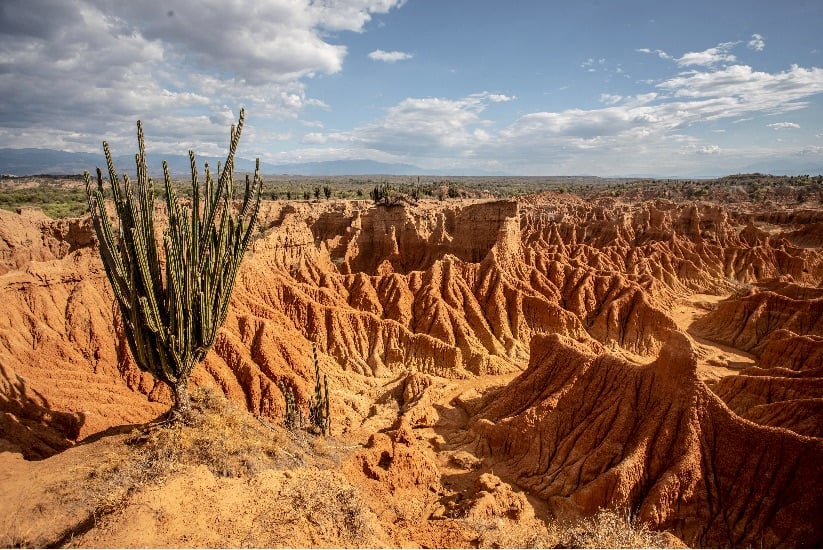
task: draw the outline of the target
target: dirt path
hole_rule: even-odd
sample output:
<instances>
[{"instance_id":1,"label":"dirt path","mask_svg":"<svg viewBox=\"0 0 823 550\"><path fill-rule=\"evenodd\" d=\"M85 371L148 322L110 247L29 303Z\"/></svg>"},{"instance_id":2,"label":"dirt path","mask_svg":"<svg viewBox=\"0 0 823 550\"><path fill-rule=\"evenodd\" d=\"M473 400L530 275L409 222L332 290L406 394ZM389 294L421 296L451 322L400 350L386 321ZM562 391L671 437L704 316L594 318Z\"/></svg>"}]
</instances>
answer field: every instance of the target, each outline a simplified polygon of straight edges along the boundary
<instances>
[{"instance_id":1,"label":"dirt path","mask_svg":"<svg viewBox=\"0 0 823 550\"><path fill-rule=\"evenodd\" d=\"M755 358L750 353L696 336L691 330L692 324L715 308L716 304L728 297L703 294L693 294L679 301L671 313L673 319L679 328L688 334L693 341L698 363L698 375L702 381L711 386L723 377L737 374L741 370L755 365Z\"/></svg>"}]
</instances>

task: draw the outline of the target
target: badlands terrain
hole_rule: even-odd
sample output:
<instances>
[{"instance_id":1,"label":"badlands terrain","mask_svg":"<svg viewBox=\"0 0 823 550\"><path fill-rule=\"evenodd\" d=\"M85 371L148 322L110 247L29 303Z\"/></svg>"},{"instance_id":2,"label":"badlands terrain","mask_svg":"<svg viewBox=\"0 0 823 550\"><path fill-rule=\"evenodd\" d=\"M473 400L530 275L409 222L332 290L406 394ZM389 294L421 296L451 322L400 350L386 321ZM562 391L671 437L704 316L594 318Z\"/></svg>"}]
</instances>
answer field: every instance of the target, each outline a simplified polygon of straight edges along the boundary
<instances>
[{"instance_id":1,"label":"badlands terrain","mask_svg":"<svg viewBox=\"0 0 823 550\"><path fill-rule=\"evenodd\" d=\"M0 486L0 546L530 546L553 545L739 547L821 547L823 538L823 219L819 190L800 198L773 189L736 196L733 183L675 189L660 181L601 190L538 194L509 199L422 200L386 206L363 200L263 201L260 231L241 267L229 315L212 351L193 376L200 421L193 426L149 424L169 409L170 391L134 366L124 343L88 217L53 220L34 208L0 212ZM283 429L285 402L279 385L291 387L304 408L314 389L313 342L331 390L331 436ZM600 528L613 538L591 538Z\"/></svg>"}]
</instances>

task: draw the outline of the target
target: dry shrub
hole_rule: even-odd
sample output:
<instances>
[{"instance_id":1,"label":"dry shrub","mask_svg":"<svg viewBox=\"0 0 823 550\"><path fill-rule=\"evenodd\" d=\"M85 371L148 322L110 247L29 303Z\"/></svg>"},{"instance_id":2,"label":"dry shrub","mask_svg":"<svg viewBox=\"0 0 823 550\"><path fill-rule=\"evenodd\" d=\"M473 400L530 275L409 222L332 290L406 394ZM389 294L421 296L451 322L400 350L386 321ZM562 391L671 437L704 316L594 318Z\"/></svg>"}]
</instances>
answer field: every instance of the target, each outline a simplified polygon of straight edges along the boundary
<instances>
[{"instance_id":1,"label":"dry shrub","mask_svg":"<svg viewBox=\"0 0 823 550\"><path fill-rule=\"evenodd\" d=\"M474 543L480 548L666 548L679 545L679 540L664 532L653 531L646 526L633 521L627 511L620 511L601 509L596 515L569 523L550 522L546 524L536 520L524 524L499 518L469 521L469 526L477 533Z\"/></svg>"},{"instance_id":2,"label":"dry shrub","mask_svg":"<svg viewBox=\"0 0 823 550\"><path fill-rule=\"evenodd\" d=\"M547 526L539 520L532 520L524 523L501 518L480 519L465 520L469 528L476 533L473 543L479 548L553 548L559 545L560 537L555 528L554 524Z\"/></svg>"},{"instance_id":3,"label":"dry shrub","mask_svg":"<svg viewBox=\"0 0 823 550\"><path fill-rule=\"evenodd\" d=\"M21 521L16 515L4 518L0 524L0 548L24 548L37 546L32 543L31 528L27 526L25 521Z\"/></svg>"},{"instance_id":4,"label":"dry shrub","mask_svg":"<svg viewBox=\"0 0 823 550\"><path fill-rule=\"evenodd\" d=\"M288 533L296 528L302 537L307 536L320 546L341 546L348 547L381 546L380 541L372 526L378 523L376 518L358 490L337 474L330 471L319 471L309 478L301 476L283 487L277 498L277 507L263 510L257 520L262 530L254 542L258 546L306 544L301 538L294 539L294 533Z\"/></svg>"},{"instance_id":5,"label":"dry shrub","mask_svg":"<svg viewBox=\"0 0 823 550\"><path fill-rule=\"evenodd\" d=\"M583 518L570 525L558 530L561 539L559 545L568 548L665 548L671 546L671 539L664 533L651 530L645 525L632 520L630 513L626 510L621 511L602 509L595 515L587 518Z\"/></svg>"}]
</instances>

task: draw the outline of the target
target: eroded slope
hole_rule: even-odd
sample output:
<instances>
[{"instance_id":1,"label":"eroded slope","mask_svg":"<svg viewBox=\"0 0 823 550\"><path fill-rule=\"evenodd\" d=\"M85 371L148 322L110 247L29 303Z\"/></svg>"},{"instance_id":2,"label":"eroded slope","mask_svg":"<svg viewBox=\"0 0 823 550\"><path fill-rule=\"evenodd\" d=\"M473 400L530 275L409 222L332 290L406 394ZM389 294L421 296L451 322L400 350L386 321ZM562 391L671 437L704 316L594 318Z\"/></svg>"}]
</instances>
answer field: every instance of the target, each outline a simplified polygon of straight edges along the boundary
<instances>
[{"instance_id":1,"label":"eroded slope","mask_svg":"<svg viewBox=\"0 0 823 550\"><path fill-rule=\"evenodd\" d=\"M408 533L443 520L435 509L448 450L436 441L474 426L465 448L498 463L560 517L590 514L602 505L638 508L641 518L699 545L819 545L820 491L821 357L820 309L823 257L814 236L817 217L795 212L766 216L706 203L583 201L570 196L542 195L514 201L428 203L387 208L361 202L264 204L261 233L243 263L227 320L211 353L193 375L194 385L216 387L230 399L269 422L281 422L285 405L278 384L290 385L304 405L313 386L312 341L318 346L322 370L330 375L335 435L367 446L349 473L376 503L389 494L396 506L381 520L386 530L407 497ZM168 408L169 390L135 368L118 334L110 294L86 220L63 222L0 212L3 239L0 293L10 314L0 320L2 440L6 449L22 451L27 458L44 458L110 426L146 422ZM751 353L756 365L706 386L696 366L697 337ZM412 468L383 473L379 461L411 445L416 430L437 432L419 453L434 452L427 474L414 482ZM691 294L737 294L681 331L672 314ZM449 402L463 384L490 377L507 380L521 374L505 389L485 398L480 383L476 401ZM393 428L393 435L367 441L372 433ZM434 392L434 380L449 381L451 389ZM418 389L403 397L399 380Z\"/></svg>"}]
</instances>

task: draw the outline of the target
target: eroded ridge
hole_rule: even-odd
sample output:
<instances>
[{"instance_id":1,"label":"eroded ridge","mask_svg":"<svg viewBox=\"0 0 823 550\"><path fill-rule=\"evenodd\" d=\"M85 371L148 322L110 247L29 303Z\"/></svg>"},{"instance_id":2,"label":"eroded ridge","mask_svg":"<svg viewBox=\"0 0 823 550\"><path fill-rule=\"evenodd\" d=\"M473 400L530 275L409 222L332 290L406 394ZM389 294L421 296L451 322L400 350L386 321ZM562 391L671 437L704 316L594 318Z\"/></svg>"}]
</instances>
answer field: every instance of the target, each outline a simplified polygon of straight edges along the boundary
<instances>
[{"instance_id":1,"label":"eroded ridge","mask_svg":"<svg viewBox=\"0 0 823 550\"><path fill-rule=\"evenodd\" d=\"M713 389L737 414L756 423L789 429L799 434L823 438L823 291L819 288L801 286L784 280L774 279L756 285L744 293L732 297L720 303L716 309L694 323L693 332L718 342L751 352L757 361L755 366L744 369L735 375L722 378Z\"/></svg>"},{"instance_id":2,"label":"eroded ridge","mask_svg":"<svg viewBox=\"0 0 823 550\"><path fill-rule=\"evenodd\" d=\"M637 364L606 352L595 353L591 348L559 335L541 336L532 339L532 358L528 369L504 389L488 397L473 426L478 450L501 461L495 468L505 468L515 476L518 483L547 500L556 516L592 515L599 507L624 506L637 511L638 517L656 527L670 530L692 546L817 546L823 539L823 527L818 519L823 508L823 493L817 483L823 452L823 441L780 429L757 426L738 417L697 378L695 357L686 335L672 331L658 357L649 364Z\"/></svg>"}]
</instances>

